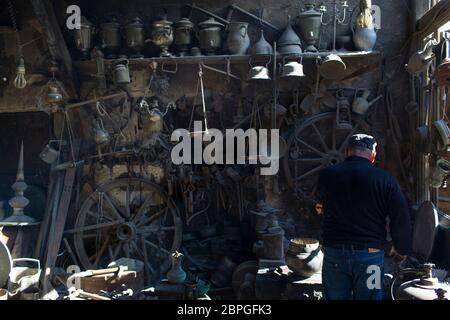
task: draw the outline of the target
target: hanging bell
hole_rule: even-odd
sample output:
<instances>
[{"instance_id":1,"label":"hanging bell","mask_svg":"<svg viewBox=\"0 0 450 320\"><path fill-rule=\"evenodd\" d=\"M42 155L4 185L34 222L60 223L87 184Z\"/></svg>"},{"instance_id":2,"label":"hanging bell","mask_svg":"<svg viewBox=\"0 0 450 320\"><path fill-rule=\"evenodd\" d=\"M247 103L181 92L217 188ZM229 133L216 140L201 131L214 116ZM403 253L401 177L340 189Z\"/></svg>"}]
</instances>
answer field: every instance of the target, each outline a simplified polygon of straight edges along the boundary
<instances>
[{"instance_id":1,"label":"hanging bell","mask_svg":"<svg viewBox=\"0 0 450 320\"><path fill-rule=\"evenodd\" d=\"M330 54L324 59L319 68L319 71L322 77L326 79L332 80L336 80L342 78L347 68L345 63L343 61L338 55L334 54Z\"/></svg>"},{"instance_id":2,"label":"hanging bell","mask_svg":"<svg viewBox=\"0 0 450 320\"><path fill-rule=\"evenodd\" d=\"M305 77L303 65L300 63L296 61L289 61L291 62L284 63L284 64L281 77ZM284 61L286 59L283 59L283 63Z\"/></svg>"},{"instance_id":3,"label":"hanging bell","mask_svg":"<svg viewBox=\"0 0 450 320\"><path fill-rule=\"evenodd\" d=\"M249 72L249 80L271 80L271 79L269 75L269 71L267 67L265 66L255 66L251 68Z\"/></svg>"}]
</instances>

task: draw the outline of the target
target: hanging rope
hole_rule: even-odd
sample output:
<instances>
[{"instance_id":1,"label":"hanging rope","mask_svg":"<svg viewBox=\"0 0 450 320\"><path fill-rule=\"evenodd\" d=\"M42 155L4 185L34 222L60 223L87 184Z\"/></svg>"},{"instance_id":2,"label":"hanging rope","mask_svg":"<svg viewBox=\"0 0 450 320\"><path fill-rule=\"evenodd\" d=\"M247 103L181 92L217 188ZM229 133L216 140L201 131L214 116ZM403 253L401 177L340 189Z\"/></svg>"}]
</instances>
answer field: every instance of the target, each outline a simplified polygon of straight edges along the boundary
<instances>
[{"instance_id":1,"label":"hanging rope","mask_svg":"<svg viewBox=\"0 0 450 320\"><path fill-rule=\"evenodd\" d=\"M13 2L12 0L8 0L8 6L10 17L16 36L17 44L18 48L19 58L23 57L22 46L22 45L19 32L15 15L15 12Z\"/></svg>"}]
</instances>

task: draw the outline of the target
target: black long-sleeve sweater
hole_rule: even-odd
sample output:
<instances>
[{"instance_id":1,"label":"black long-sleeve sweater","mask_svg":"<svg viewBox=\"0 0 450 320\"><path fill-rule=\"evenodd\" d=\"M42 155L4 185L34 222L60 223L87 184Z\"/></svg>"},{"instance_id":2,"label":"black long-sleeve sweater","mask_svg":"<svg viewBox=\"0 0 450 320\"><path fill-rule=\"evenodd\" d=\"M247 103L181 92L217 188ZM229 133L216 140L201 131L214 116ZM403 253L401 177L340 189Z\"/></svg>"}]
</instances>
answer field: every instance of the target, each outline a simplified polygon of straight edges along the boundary
<instances>
[{"instance_id":1,"label":"black long-sleeve sweater","mask_svg":"<svg viewBox=\"0 0 450 320\"><path fill-rule=\"evenodd\" d=\"M318 192L319 201L323 204L324 213L323 234L323 246L329 246L345 244L364 246L371 248L383 249L386 242L386 217L390 220L389 226L395 249L401 254L408 255L411 251L411 222L407 203L396 179L384 170L374 167L369 160L359 157L349 157L342 163L325 169L320 173Z\"/></svg>"}]
</instances>

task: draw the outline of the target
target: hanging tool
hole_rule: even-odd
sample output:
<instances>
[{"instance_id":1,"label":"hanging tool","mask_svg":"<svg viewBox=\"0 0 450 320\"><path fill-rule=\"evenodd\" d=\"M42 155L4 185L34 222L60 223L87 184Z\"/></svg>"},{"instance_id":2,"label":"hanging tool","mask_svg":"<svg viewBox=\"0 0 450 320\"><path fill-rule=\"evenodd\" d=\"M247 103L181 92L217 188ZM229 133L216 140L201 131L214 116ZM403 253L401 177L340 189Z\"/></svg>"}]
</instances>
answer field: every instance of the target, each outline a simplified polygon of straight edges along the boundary
<instances>
[{"instance_id":1,"label":"hanging tool","mask_svg":"<svg viewBox=\"0 0 450 320\"><path fill-rule=\"evenodd\" d=\"M213 71L217 73L222 74L237 80L242 81L243 81L240 77L236 76L231 73L231 61L229 57L226 58L227 66L227 70L225 71L212 67L205 65L203 61L201 62L201 66L206 69Z\"/></svg>"}]
</instances>

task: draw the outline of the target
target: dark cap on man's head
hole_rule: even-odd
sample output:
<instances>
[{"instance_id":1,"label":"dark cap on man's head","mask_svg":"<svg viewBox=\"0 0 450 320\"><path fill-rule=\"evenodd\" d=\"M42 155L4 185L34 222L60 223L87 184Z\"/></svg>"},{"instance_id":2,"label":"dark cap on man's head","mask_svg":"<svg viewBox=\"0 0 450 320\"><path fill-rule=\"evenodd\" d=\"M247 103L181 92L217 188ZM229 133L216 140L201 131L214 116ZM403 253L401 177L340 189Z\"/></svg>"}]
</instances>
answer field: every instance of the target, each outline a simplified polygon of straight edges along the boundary
<instances>
[{"instance_id":1,"label":"dark cap on man's head","mask_svg":"<svg viewBox=\"0 0 450 320\"><path fill-rule=\"evenodd\" d=\"M351 136L348 145L349 148L359 148L368 149L372 151L376 151L377 143L374 137L369 135L363 134L358 134Z\"/></svg>"}]
</instances>

